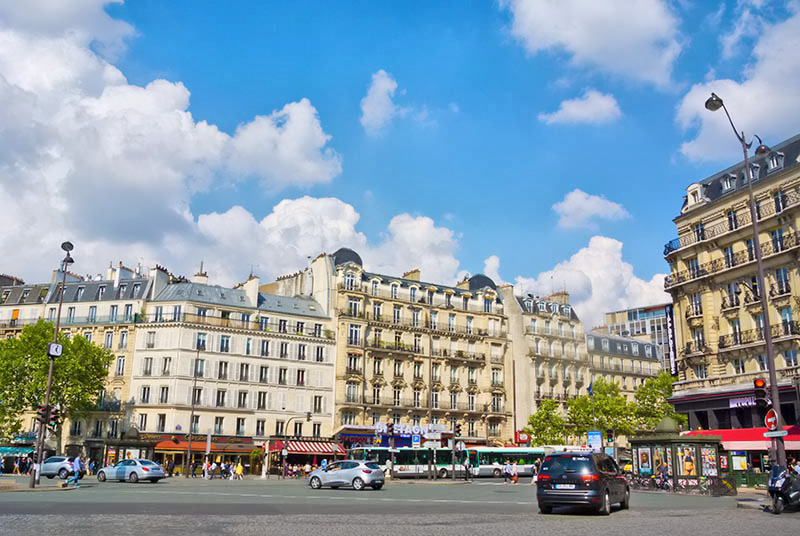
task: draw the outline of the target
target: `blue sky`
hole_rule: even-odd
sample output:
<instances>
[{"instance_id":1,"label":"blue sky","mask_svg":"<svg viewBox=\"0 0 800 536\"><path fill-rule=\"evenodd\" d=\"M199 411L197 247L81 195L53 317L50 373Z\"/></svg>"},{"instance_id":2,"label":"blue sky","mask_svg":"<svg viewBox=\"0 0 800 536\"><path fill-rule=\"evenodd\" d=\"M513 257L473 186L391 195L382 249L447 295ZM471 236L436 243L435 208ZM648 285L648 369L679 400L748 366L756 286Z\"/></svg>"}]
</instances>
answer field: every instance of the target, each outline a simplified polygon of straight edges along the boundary
<instances>
[{"instance_id":1,"label":"blue sky","mask_svg":"<svg viewBox=\"0 0 800 536\"><path fill-rule=\"evenodd\" d=\"M252 267L265 280L302 267L309 257L347 245L361 252L369 269L397 274L419 266L423 278L450 284L467 273L483 273L541 295L566 287L583 319L595 324L603 311L663 301L663 244L678 234L673 223L687 185L737 161L739 148L723 116L702 110L710 90L724 97L739 127L774 144L799 132L800 6L797 1L746 0L723 2L659 1L504 0L499 2L276 2L34 1L26 5L0 0L0 100L11 113L0 130L0 222L8 230L0 246L1 270L34 282L46 279L59 258L58 243L67 238L76 243L77 273L96 274L111 262L161 264L178 274L192 274L203 260L214 283L229 284L244 280Z\"/></svg>"}]
</instances>

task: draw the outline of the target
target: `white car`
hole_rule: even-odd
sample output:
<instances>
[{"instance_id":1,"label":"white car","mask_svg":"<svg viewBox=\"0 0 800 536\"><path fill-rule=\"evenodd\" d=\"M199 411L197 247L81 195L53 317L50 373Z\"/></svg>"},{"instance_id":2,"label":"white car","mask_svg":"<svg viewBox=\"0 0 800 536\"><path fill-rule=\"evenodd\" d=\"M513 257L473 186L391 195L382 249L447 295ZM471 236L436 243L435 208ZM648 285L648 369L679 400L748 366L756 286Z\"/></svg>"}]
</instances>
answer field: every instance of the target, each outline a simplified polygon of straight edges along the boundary
<instances>
[{"instance_id":1,"label":"white car","mask_svg":"<svg viewBox=\"0 0 800 536\"><path fill-rule=\"evenodd\" d=\"M107 480L118 480L121 482L127 481L132 483L136 483L140 480L149 480L153 484L166 477L164 472L160 465L152 461L144 459L127 459L116 463L112 466L107 466L100 469L97 474L98 481L103 482Z\"/></svg>"}]
</instances>

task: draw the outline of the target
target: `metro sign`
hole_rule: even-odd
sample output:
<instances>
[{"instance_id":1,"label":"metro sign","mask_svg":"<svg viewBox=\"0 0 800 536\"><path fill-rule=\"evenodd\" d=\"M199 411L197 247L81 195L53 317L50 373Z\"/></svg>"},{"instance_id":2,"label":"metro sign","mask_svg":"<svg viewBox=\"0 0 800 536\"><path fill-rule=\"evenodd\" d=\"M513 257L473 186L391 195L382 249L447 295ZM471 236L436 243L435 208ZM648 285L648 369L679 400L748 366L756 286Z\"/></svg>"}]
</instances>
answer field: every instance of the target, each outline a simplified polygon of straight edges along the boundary
<instances>
[{"instance_id":1,"label":"metro sign","mask_svg":"<svg viewBox=\"0 0 800 536\"><path fill-rule=\"evenodd\" d=\"M777 430L778 426L778 420L777 413L773 407L767 413L765 417L765 425L769 431L773 431Z\"/></svg>"}]
</instances>

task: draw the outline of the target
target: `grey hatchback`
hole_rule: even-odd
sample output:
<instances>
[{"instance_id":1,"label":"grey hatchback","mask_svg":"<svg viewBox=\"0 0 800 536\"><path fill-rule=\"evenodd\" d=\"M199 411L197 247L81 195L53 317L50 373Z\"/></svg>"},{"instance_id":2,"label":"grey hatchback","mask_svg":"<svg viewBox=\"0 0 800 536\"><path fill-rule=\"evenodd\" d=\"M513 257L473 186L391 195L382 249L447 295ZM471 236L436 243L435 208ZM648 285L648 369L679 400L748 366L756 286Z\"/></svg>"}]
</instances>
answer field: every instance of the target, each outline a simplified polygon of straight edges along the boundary
<instances>
[{"instance_id":1,"label":"grey hatchback","mask_svg":"<svg viewBox=\"0 0 800 536\"><path fill-rule=\"evenodd\" d=\"M41 467L40 475L51 479L57 476L62 479L65 479L74 474L72 463L73 464L74 457L57 456L53 456L44 460ZM85 475L85 470L81 470L80 479Z\"/></svg>"},{"instance_id":2,"label":"grey hatchback","mask_svg":"<svg viewBox=\"0 0 800 536\"><path fill-rule=\"evenodd\" d=\"M372 461L345 460L330 463L325 469L318 469L309 474L308 483L312 489L319 489L324 486L335 488L346 486L351 486L356 490L361 490L368 486L378 491L383 487L385 480L383 471L377 463Z\"/></svg>"}]
</instances>

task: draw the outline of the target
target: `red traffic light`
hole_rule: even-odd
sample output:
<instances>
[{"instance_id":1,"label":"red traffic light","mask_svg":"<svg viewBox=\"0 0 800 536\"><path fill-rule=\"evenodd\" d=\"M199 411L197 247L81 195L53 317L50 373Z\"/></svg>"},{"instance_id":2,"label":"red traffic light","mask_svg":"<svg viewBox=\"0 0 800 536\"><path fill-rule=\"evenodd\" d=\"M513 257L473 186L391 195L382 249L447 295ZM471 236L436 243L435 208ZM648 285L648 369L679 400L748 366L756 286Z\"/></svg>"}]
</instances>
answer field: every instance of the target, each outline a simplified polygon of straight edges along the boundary
<instances>
[{"instance_id":1,"label":"red traffic light","mask_svg":"<svg viewBox=\"0 0 800 536\"><path fill-rule=\"evenodd\" d=\"M754 381L754 387L757 389L765 389L766 387L766 381L762 378L756 378Z\"/></svg>"}]
</instances>

